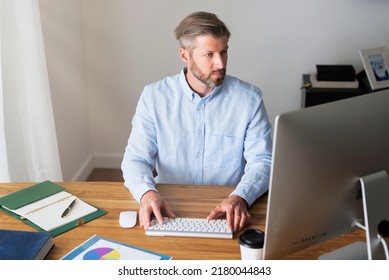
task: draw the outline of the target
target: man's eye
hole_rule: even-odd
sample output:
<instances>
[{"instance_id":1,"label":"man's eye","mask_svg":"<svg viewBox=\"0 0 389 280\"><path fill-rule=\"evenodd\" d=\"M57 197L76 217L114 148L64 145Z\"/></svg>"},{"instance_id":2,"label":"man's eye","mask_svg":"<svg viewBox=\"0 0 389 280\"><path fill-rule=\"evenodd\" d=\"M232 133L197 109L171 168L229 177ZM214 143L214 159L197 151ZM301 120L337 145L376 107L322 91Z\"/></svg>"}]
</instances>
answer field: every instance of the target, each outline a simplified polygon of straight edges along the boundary
<instances>
[{"instance_id":1,"label":"man's eye","mask_svg":"<svg viewBox=\"0 0 389 280\"><path fill-rule=\"evenodd\" d=\"M213 57L213 53L210 53L206 54L207 57L212 58Z\"/></svg>"}]
</instances>

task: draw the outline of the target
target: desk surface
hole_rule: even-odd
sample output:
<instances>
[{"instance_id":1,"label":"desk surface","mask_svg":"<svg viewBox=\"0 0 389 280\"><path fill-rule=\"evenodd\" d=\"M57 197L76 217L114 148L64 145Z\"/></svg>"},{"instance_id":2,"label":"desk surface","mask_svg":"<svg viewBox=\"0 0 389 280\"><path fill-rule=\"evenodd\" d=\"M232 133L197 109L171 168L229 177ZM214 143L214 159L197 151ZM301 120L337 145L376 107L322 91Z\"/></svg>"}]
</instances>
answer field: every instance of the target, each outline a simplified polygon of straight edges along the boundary
<instances>
[{"instance_id":1,"label":"desk surface","mask_svg":"<svg viewBox=\"0 0 389 280\"><path fill-rule=\"evenodd\" d=\"M144 229L137 224L135 228L127 229L121 228L118 223L120 211L129 210L138 210L139 206L123 183L115 182L63 182L57 183L70 192L86 202L109 212L103 216L53 238L55 247L48 254L47 259L59 259L81 243L88 239L95 234L163 254L171 256L176 260L185 259L193 260L228 259L240 259L240 252L238 240L239 233L235 233L233 240L198 238L176 237L154 237L146 236ZM232 192L233 187L225 186L164 185L159 185L158 190L166 198L176 215L183 217L205 218L213 208ZM322 254L356 241L365 241L364 232L357 231L316 245L288 256L288 259L316 259ZM250 210L252 217L250 228L265 229L267 196L265 195L256 201ZM35 231L32 227L1 211L0 212L0 229ZM34 184L35 183L0 183L0 197Z\"/></svg>"}]
</instances>

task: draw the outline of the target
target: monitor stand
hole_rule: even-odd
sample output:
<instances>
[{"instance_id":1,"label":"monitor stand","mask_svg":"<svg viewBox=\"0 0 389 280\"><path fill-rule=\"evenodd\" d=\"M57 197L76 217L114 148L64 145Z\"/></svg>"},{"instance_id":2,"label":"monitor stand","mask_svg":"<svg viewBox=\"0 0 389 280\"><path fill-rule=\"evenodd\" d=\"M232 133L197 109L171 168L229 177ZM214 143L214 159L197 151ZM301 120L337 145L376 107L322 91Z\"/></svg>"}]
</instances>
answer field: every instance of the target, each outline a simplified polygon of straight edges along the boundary
<instances>
[{"instance_id":1,"label":"monitor stand","mask_svg":"<svg viewBox=\"0 0 389 280\"><path fill-rule=\"evenodd\" d=\"M360 182L362 191L363 205L365 226L364 227L366 234L366 242L357 242L331 252L320 257L321 260L333 260L340 259L355 260L353 259L378 260L389 259L388 256L389 218L389 179L387 173L384 171L380 171L360 178Z\"/></svg>"}]
</instances>

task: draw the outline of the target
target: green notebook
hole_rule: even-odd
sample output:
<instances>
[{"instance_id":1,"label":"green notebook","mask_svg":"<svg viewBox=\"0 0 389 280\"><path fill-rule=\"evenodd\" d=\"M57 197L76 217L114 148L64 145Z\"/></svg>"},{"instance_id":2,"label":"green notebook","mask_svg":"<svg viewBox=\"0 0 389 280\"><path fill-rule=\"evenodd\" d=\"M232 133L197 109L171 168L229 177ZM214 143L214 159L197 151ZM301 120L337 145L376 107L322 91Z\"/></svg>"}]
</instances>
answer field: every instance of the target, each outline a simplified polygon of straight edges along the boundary
<instances>
[{"instance_id":1,"label":"green notebook","mask_svg":"<svg viewBox=\"0 0 389 280\"><path fill-rule=\"evenodd\" d=\"M99 217L107 213L106 211L95 207L85 202L71 194L65 191L65 188L50 181L47 181L34 185L0 198L0 209L5 212L19 219L40 231L50 232L54 237L62 233ZM73 206L66 216L62 216L63 213L74 200Z\"/></svg>"}]
</instances>

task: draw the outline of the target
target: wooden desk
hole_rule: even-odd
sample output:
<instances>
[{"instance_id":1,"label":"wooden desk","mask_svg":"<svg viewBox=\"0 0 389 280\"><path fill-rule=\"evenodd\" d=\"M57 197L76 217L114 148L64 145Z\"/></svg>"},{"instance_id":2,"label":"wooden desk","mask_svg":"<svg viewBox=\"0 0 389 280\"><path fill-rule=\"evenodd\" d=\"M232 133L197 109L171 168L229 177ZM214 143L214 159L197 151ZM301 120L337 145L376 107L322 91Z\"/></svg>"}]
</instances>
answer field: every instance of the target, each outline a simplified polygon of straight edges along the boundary
<instances>
[{"instance_id":1,"label":"wooden desk","mask_svg":"<svg viewBox=\"0 0 389 280\"><path fill-rule=\"evenodd\" d=\"M233 240L198 238L168 237L150 237L145 235L144 229L138 225L131 229L121 228L118 223L119 213L125 210L138 210L139 206L123 183L109 182L60 182L59 185L63 186L66 190L88 203L108 211L106 215L55 237L54 241L55 245L48 255L46 259L59 259L81 243L95 234L153 251L171 256L176 260L185 259L189 260L232 259L240 259L240 250L238 240L239 233L235 233ZM159 185L158 190L166 198L176 215L184 217L205 218L213 208L232 192L233 187L223 186L164 185ZM364 232L357 232L339 237L287 256L291 259L316 259L322 254L358 240L365 241ZM267 196L265 195L258 200L251 208L252 222L249 228L265 229ZM36 231L31 227L0 210L0 229ZM34 184L35 183L1 183L0 188L0 197Z\"/></svg>"}]
</instances>

